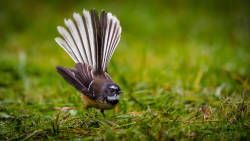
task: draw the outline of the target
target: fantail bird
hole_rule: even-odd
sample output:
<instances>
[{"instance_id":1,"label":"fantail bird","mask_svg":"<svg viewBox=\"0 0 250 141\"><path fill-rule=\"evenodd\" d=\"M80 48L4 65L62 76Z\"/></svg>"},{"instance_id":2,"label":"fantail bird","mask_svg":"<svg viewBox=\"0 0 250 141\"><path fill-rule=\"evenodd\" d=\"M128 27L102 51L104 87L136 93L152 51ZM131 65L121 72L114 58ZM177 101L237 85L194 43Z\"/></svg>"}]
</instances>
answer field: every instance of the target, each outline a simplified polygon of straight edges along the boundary
<instances>
[{"instance_id":1,"label":"fantail bird","mask_svg":"<svg viewBox=\"0 0 250 141\"><path fill-rule=\"evenodd\" d=\"M119 86L113 82L107 71L107 67L116 47L120 40L121 32L121 28L119 20L115 16L108 12L107 14L103 9L99 18L97 11L93 9L89 12L83 9L83 15L76 13L73 14L74 22L70 19L65 19L64 21L66 28L59 26L57 27L58 31L63 38L63 39L58 37L54 39L68 54L72 58L75 63L75 69L60 67L62 66L57 66L56 68L58 72L64 79L78 90L81 94L82 99L86 106L86 108L93 107L101 110L101 112L105 117L104 110L111 109L117 105L119 101L121 91Z\"/></svg>"}]
</instances>

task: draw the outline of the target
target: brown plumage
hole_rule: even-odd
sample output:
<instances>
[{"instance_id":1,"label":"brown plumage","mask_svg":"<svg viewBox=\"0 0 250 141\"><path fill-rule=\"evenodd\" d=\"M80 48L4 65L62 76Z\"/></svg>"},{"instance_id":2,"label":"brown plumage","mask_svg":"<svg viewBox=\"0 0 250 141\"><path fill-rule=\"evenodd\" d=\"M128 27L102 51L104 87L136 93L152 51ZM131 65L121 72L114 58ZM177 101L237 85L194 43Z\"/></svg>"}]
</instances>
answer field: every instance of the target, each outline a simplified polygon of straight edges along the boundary
<instances>
[{"instance_id":1,"label":"brown plumage","mask_svg":"<svg viewBox=\"0 0 250 141\"><path fill-rule=\"evenodd\" d=\"M55 39L58 44L65 50L76 63L75 69L60 67L62 66L57 66L56 68L58 72L66 81L77 89L82 94L82 98L87 107L92 107L100 109L104 115L103 111L107 109L112 109L119 101L121 91L119 86L113 82L111 78L107 72L107 67L114 51L120 39L121 32L121 28L119 22L116 17L111 14L104 11L101 12L100 19L97 12L94 8L90 13L85 10L83 12L83 16L80 16L80 14L74 13L74 18L75 22L69 20L65 20L65 24L67 28L67 30L59 26L58 29L59 33L62 35L63 39L59 38Z\"/></svg>"}]
</instances>

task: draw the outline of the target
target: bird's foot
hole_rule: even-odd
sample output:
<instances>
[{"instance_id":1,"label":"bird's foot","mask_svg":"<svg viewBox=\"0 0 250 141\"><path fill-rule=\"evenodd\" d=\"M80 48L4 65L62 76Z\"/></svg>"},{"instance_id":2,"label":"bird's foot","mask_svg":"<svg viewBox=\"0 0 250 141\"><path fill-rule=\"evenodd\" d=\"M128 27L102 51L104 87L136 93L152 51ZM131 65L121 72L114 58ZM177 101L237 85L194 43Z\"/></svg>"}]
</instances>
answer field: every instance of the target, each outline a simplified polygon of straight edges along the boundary
<instances>
[{"instance_id":1,"label":"bird's foot","mask_svg":"<svg viewBox=\"0 0 250 141\"><path fill-rule=\"evenodd\" d=\"M105 117L104 111L105 110L101 109L101 114L102 112L103 117Z\"/></svg>"}]
</instances>

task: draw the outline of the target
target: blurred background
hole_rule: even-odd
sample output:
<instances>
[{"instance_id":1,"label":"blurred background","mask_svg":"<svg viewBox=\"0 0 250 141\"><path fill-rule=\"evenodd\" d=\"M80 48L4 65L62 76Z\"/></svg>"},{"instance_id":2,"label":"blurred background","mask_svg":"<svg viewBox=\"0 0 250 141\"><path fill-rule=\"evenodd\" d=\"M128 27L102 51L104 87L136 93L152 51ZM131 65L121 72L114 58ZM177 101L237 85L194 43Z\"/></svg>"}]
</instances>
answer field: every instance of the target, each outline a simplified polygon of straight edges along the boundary
<instances>
[{"instance_id":1,"label":"blurred background","mask_svg":"<svg viewBox=\"0 0 250 141\"><path fill-rule=\"evenodd\" d=\"M48 116L54 117L55 113L51 112L51 107L58 106L83 106L79 98L79 94L58 75L55 69L57 65L73 67L74 63L66 53L55 43L54 38L59 36L56 26L64 24L64 18L72 18L73 11L81 13L83 9L89 10L93 8L97 9L100 13L102 9L111 12L119 18L122 28L122 35L121 40L113 56L108 70L114 81L121 85L122 89L128 93L121 97L120 113L127 113L133 111L145 110L130 99L136 98L147 106L153 103L165 104L161 99L162 93L168 93L179 96L177 102L181 103L193 101L197 104L211 103L215 104L216 98L222 95L236 97L244 90L249 90L248 80L250 76L250 60L249 23L250 3L246 0L213 0L205 1L193 0L189 1L175 0L159 0L155 1L147 0L106 1L102 0L81 1L73 0L69 1L63 0L1 0L0 5L0 105L5 108L0 109L7 114L48 112Z\"/></svg>"},{"instance_id":2,"label":"blurred background","mask_svg":"<svg viewBox=\"0 0 250 141\"><path fill-rule=\"evenodd\" d=\"M222 68L235 72L248 78L250 74L249 65L250 56L249 41L249 4L245 1L236 1L231 0L219 1L214 0L203 2L195 0L187 2L179 0L175 1L99 1L95 0L91 1L70 1L52 0L42 1L24 0L20 1L15 0L1 1L0 8L0 65L0 85L3 87L15 87L12 85L17 83L18 87L23 87L27 90L38 87L41 90L40 84L49 88L58 79L58 75L55 72L55 66L59 65L72 67L74 64L70 57L55 43L54 38L59 35L56 29L57 25L64 25L63 18L72 18L72 12L81 12L84 8L88 10L95 7L99 12L104 9L113 13L119 18L122 28L122 37L118 47L112 59L111 64L109 69L114 79L119 81L119 76L123 77L131 83L134 82L146 83L150 85L170 85L175 87L182 86L188 88L193 87L193 81L199 71L205 72L210 75L201 81L201 85L208 83L213 86L223 83L222 76L220 73Z\"/></svg>"}]
</instances>

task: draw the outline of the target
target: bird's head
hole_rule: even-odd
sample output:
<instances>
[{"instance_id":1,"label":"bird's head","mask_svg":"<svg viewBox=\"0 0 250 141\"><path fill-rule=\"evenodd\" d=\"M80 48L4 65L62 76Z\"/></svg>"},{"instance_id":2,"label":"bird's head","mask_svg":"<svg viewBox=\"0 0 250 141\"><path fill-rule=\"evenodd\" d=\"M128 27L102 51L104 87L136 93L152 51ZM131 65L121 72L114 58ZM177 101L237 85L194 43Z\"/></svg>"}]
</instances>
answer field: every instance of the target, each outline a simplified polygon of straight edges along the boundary
<instances>
[{"instance_id":1,"label":"bird's head","mask_svg":"<svg viewBox=\"0 0 250 141\"><path fill-rule=\"evenodd\" d=\"M104 99L108 104L115 105L118 103L119 103L120 95L122 93L119 86L117 84L111 83L107 83L109 84L104 85L103 89L103 93Z\"/></svg>"}]
</instances>

